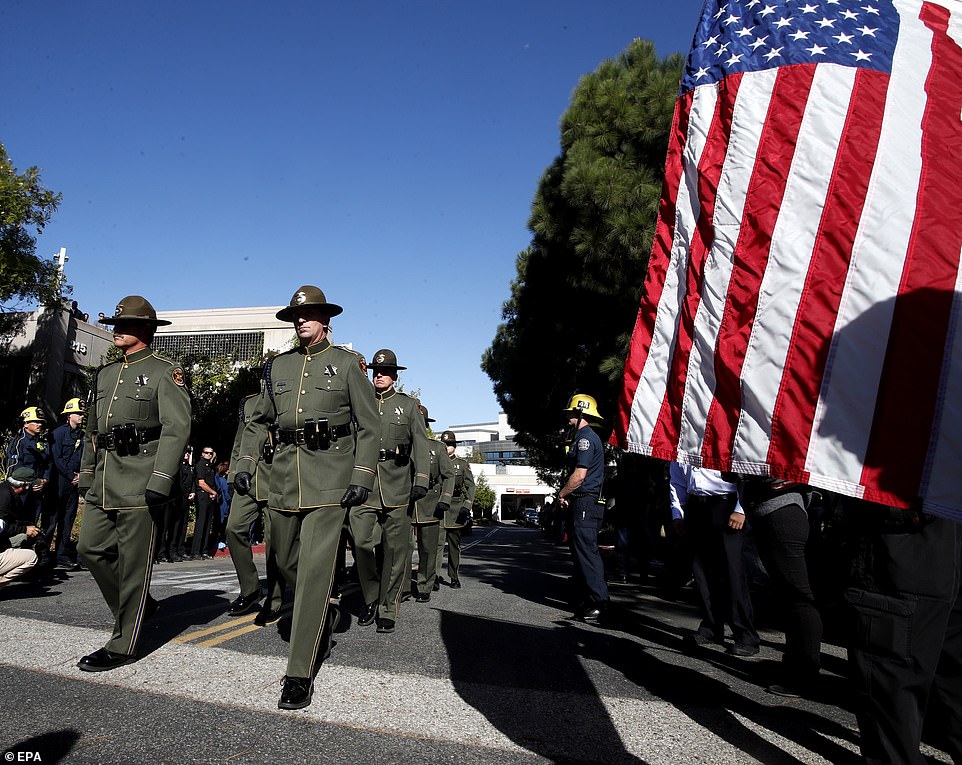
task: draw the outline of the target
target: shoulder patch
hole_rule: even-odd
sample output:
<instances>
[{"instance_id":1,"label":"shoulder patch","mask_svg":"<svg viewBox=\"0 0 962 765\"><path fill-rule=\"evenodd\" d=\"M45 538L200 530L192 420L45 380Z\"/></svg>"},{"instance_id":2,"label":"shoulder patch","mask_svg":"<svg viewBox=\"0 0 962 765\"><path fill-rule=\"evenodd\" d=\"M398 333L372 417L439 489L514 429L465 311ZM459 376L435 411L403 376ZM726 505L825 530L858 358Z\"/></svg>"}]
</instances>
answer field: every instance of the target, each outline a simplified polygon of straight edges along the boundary
<instances>
[{"instance_id":1,"label":"shoulder patch","mask_svg":"<svg viewBox=\"0 0 962 765\"><path fill-rule=\"evenodd\" d=\"M578 440L577 446L579 451L585 451L590 449L590 442L587 438L583 438Z\"/></svg>"},{"instance_id":2,"label":"shoulder patch","mask_svg":"<svg viewBox=\"0 0 962 765\"><path fill-rule=\"evenodd\" d=\"M171 380L177 385L181 387L185 386L185 379L183 370L179 367L173 367L170 372Z\"/></svg>"}]
</instances>

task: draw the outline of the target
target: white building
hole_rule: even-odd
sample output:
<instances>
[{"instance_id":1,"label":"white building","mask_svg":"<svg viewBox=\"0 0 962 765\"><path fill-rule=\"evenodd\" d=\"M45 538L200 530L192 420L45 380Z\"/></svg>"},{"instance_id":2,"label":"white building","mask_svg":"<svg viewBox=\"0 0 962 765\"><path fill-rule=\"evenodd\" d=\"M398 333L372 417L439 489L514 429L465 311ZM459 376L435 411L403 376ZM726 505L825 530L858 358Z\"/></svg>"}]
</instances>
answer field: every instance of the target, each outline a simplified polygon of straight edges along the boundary
<instances>
[{"instance_id":1,"label":"white building","mask_svg":"<svg viewBox=\"0 0 962 765\"><path fill-rule=\"evenodd\" d=\"M265 307L204 309L198 310L159 311L157 317L173 322L168 326L159 327L152 345L156 351L174 358L181 358L188 353L197 353L211 356L231 355L242 361L249 361L261 358L269 351L283 351L292 347L294 332L290 323L281 323L275 317L281 306Z\"/></svg>"}]
</instances>

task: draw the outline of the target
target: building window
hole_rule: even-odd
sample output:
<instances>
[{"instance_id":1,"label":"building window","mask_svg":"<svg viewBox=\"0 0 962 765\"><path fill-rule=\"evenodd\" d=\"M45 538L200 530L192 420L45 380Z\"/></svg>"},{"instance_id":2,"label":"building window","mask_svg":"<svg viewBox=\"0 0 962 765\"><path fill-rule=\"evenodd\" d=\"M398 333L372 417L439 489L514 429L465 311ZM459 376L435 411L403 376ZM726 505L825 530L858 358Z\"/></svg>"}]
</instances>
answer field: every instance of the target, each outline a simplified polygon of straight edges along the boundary
<instances>
[{"instance_id":1,"label":"building window","mask_svg":"<svg viewBox=\"0 0 962 765\"><path fill-rule=\"evenodd\" d=\"M259 359L264 353L264 332L221 332L219 333L189 334L159 334L155 336L151 346L154 350L175 360L180 360L188 356L197 355L212 357L220 357L224 356L243 362Z\"/></svg>"}]
</instances>

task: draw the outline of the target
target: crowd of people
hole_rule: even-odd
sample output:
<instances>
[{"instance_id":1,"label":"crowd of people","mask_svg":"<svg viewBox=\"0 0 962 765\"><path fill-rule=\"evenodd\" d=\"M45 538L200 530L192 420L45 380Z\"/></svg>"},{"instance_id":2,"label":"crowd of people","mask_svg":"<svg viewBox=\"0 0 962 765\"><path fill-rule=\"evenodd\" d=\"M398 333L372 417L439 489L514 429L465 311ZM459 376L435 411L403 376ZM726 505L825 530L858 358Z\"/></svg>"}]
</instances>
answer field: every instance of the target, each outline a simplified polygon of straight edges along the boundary
<instances>
[{"instance_id":1,"label":"crowd of people","mask_svg":"<svg viewBox=\"0 0 962 765\"><path fill-rule=\"evenodd\" d=\"M190 448L191 404L182 368L150 350L155 328L165 323L142 296L125 296L105 323L124 357L97 370L89 399L70 398L59 413L64 420L48 433L42 409L28 406L6 450L6 479L0 488L0 588L37 566L88 567L116 621L109 641L79 661L80 670L102 673L137 660L142 625L159 607L148 591L152 565L210 558L228 546L241 590L228 609L232 616L256 610L255 625L279 621L286 588L295 593L287 668L278 708L299 709L311 704L316 672L329 653L340 616L336 599L349 543L363 602L356 624L387 635L397 630L403 601L426 602L439 587L444 546L448 546L449 586L459 588L460 535L469 521L475 488L470 466L455 454L456 436L449 430L433 441L426 406L396 388L401 366L394 351L382 347L367 360L357 352L329 343L329 321L343 311L314 286L301 286L276 317L293 325L299 346L265 361L258 390L242 401L231 457L219 460L213 447ZM958 580L924 574L958 569L962 540L959 526L913 509L888 508L851 499L848 513L857 520L851 580L845 594L854 617L849 650L866 760L917 762L922 724L930 697L948 710L946 733L952 753L962 753L962 618ZM670 510L672 535L687 548L701 624L684 641L691 652L717 643L733 656L749 659L759 653L744 545L748 528L786 612L783 670L768 691L786 697L809 695L818 687L823 626L806 560L813 491L795 482L739 475L672 463L660 482L647 472L647 496L656 488ZM575 570L572 604L576 619L604 626L609 605L609 581L627 582L630 510L615 503L615 554L606 573L598 545L610 494L622 499L643 494L631 469L621 471L606 492L606 450L595 428L604 421L592 396L576 393L562 413L571 429L562 487L543 517L570 544ZM251 548L263 538L266 548L267 587L262 589ZM75 548L70 542L81 497L85 508ZM415 547L419 558L416 587L410 577Z\"/></svg>"}]
</instances>

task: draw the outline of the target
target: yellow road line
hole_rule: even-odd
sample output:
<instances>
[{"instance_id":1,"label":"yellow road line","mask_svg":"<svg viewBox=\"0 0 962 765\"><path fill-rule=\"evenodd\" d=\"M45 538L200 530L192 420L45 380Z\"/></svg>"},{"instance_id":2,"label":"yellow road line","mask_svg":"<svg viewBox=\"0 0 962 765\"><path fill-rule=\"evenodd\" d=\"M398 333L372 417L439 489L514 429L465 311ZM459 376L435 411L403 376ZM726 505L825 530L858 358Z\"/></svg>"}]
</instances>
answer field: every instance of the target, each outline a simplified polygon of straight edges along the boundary
<instances>
[{"instance_id":1,"label":"yellow road line","mask_svg":"<svg viewBox=\"0 0 962 765\"><path fill-rule=\"evenodd\" d=\"M251 622L256 618L256 614L252 614L232 620L223 624L185 634L172 639L170 642L181 644L193 642L194 640L235 628L246 623ZM256 630L260 627L254 627Z\"/></svg>"},{"instance_id":2,"label":"yellow road line","mask_svg":"<svg viewBox=\"0 0 962 765\"><path fill-rule=\"evenodd\" d=\"M196 645L210 647L217 645L238 636L262 629L259 625L250 624L222 634L217 637L194 644Z\"/></svg>"}]
</instances>

